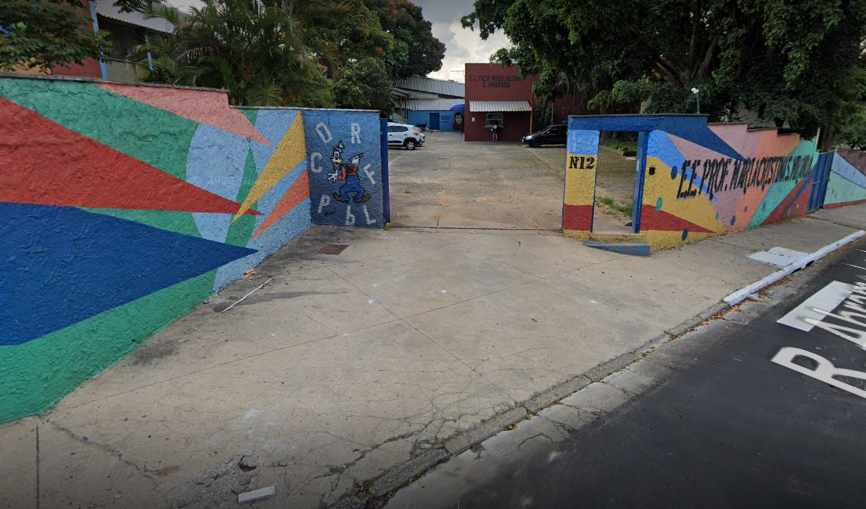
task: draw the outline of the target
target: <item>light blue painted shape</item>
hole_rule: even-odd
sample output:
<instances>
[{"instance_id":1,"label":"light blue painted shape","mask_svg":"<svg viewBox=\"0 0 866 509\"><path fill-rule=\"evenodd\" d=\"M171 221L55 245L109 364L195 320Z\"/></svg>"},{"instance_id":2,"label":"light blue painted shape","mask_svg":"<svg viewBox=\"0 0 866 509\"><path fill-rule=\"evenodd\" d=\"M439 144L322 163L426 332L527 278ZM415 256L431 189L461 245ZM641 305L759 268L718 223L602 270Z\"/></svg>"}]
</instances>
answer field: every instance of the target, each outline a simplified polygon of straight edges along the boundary
<instances>
[{"instance_id":1,"label":"light blue painted shape","mask_svg":"<svg viewBox=\"0 0 866 509\"><path fill-rule=\"evenodd\" d=\"M840 176L857 185L863 188L866 188L866 176L837 153L835 153L832 163L831 171L836 173Z\"/></svg>"},{"instance_id":2,"label":"light blue painted shape","mask_svg":"<svg viewBox=\"0 0 866 509\"><path fill-rule=\"evenodd\" d=\"M679 179L683 172L684 158L666 132L658 131L652 131L649 136L648 142L647 157L654 157L659 159L666 165L671 168L670 174L657 172L656 176L667 178L674 176L674 168L676 171L676 179ZM702 180L699 173L695 178L693 187L703 188ZM686 182L690 181L691 175L690 173L686 175Z\"/></svg>"},{"instance_id":3,"label":"light blue painted shape","mask_svg":"<svg viewBox=\"0 0 866 509\"><path fill-rule=\"evenodd\" d=\"M570 129L568 133L568 152L572 154L589 155L598 155L599 132L592 130L572 130Z\"/></svg>"},{"instance_id":4,"label":"light blue painted shape","mask_svg":"<svg viewBox=\"0 0 866 509\"><path fill-rule=\"evenodd\" d=\"M232 201L236 201L241 185L250 144L249 140L202 123L197 129L190 144L187 159L187 182ZM232 218L232 214L193 213L193 218L202 238L225 243Z\"/></svg>"},{"instance_id":5,"label":"light blue painted shape","mask_svg":"<svg viewBox=\"0 0 866 509\"><path fill-rule=\"evenodd\" d=\"M257 265L310 226L310 199L305 199L287 214L257 237L248 243L248 247L258 246L252 249L260 249L260 251L220 267L217 273L213 291L218 291L233 281L241 277L246 270Z\"/></svg>"},{"instance_id":6,"label":"light blue painted shape","mask_svg":"<svg viewBox=\"0 0 866 509\"><path fill-rule=\"evenodd\" d=\"M260 174L297 116L300 111L296 110L279 109L281 110L259 110L255 125L258 130L273 145L270 146L251 141L250 146L256 166L257 173Z\"/></svg>"},{"instance_id":7,"label":"light blue painted shape","mask_svg":"<svg viewBox=\"0 0 866 509\"><path fill-rule=\"evenodd\" d=\"M866 200L866 188L860 186L859 184L847 179L838 173L831 171L826 191L824 203L824 206L863 200Z\"/></svg>"}]
</instances>

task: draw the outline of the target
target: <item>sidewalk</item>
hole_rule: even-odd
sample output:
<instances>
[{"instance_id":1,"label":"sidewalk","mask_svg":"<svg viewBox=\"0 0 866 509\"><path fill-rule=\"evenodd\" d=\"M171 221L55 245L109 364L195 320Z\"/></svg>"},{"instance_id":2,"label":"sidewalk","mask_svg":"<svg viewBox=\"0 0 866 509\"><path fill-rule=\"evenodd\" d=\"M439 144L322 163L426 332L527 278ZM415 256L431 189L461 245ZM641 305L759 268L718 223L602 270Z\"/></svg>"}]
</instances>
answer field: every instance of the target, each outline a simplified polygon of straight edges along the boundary
<instances>
[{"instance_id":1,"label":"sidewalk","mask_svg":"<svg viewBox=\"0 0 866 509\"><path fill-rule=\"evenodd\" d=\"M512 422L569 394L570 384L595 367L637 349L715 305L726 295L777 270L745 258L750 253L777 246L811 253L866 226L866 205L819 212L817 216L721 237L639 258L590 249L575 240L546 232L423 230L370 231L313 227L259 267L254 277L236 282L211 301L156 335L124 361L63 399L51 413L0 426L0 507L42 507L238 507L236 493L274 485L277 495L254 506L304 508L358 501L348 497L392 490L418 472L495 433ZM220 311L272 277L272 282L226 313ZM348 245L340 255L317 254L330 244Z\"/></svg>"}]
</instances>

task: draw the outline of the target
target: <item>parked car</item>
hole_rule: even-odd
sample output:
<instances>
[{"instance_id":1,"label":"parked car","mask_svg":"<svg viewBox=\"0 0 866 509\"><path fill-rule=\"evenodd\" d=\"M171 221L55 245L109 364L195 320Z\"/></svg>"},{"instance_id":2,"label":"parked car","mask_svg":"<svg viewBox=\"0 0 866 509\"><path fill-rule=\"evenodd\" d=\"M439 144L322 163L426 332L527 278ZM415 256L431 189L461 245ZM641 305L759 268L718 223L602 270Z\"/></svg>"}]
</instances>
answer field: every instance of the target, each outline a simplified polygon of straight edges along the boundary
<instances>
[{"instance_id":1,"label":"parked car","mask_svg":"<svg viewBox=\"0 0 866 509\"><path fill-rule=\"evenodd\" d=\"M418 127L394 122L388 122L388 146L403 146L409 150L413 150L418 146L422 146L425 141L425 136Z\"/></svg>"},{"instance_id":2,"label":"parked car","mask_svg":"<svg viewBox=\"0 0 866 509\"><path fill-rule=\"evenodd\" d=\"M563 124L551 125L537 132L524 136L521 140L522 142L527 144L531 147L536 148L542 145L549 144L566 144L567 138L567 126Z\"/></svg>"}]
</instances>

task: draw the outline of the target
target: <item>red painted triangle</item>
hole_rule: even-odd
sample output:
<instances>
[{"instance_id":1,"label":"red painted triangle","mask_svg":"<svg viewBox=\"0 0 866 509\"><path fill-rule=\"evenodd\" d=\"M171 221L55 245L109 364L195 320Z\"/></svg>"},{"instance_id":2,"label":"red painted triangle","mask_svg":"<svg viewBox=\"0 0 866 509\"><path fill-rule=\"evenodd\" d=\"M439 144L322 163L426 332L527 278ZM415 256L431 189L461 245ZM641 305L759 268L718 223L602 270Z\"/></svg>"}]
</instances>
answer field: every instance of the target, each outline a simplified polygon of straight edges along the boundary
<instances>
[{"instance_id":1,"label":"red painted triangle","mask_svg":"<svg viewBox=\"0 0 866 509\"><path fill-rule=\"evenodd\" d=\"M264 231L271 226L288 213L297 205L302 201L310 197L308 172L305 170L296 180L267 217L259 228L251 238L255 238Z\"/></svg>"},{"instance_id":2,"label":"red painted triangle","mask_svg":"<svg viewBox=\"0 0 866 509\"><path fill-rule=\"evenodd\" d=\"M267 145L272 145L241 112L230 107L227 94L224 92L121 84L113 83L101 83L99 87L134 100L164 110L200 123L209 125L233 134Z\"/></svg>"},{"instance_id":3,"label":"red painted triangle","mask_svg":"<svg viewBox=\"0 0 866 509\"><path fill-rule=\"evenodd\" d=\"M655 206L649 205L643 205L641 211L641 231L655 230L658 231L678 231L687 230L693 233L717 233L691 222L663 211L657 211Z\"/></svg>"},{"instance_id":4,"label":"red painted triangle","mask_svg":"<svg viewBox=\"0 0 866 509\"><path fill-rule=\"evenodd\" d=\"M241 208L239 204L188 183L165 172L49 120L32 111L0 97L0 116L3 128L3 140L0 146L0 159L3 163L3 169L0 173L0 201L5 202L81 207L223 213L234 214ZM260 212L248 211L256 216Z\"/></svg>"}]
</instances>

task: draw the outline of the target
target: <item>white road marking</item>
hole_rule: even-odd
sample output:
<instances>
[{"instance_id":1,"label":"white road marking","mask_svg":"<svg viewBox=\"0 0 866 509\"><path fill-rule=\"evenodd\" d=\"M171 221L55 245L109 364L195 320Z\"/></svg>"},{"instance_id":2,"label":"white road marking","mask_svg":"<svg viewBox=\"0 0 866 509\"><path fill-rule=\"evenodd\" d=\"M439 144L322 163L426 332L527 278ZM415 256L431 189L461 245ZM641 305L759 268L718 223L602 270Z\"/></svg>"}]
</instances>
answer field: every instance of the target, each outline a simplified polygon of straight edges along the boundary
<instances>
[{"instance_id":1,"label":"white road marking","mask_svg":"<svg viewBox=\"0 0 866 509\"><path fill-rule=\"evenodd\" d=\"M853 285L837 281L833 281L822 289L811 296L793 310L776 322L802 331L809 332L813 329L814 325L807 322L806 319L810 319L820 321L826 316L825 313L818 312L816 309L832 311L847 298L852 294L854 288Z\"/></svg>"},{"instance_id":2,"label":"white road marking","mask_svg":"<svg viewBox=\"0 0 866 509\"><path fill-rule=\"evenodd\" d=\"M839 368L835 367L832 362L823 357L808 351L790 347L784 347L772 358L772 362L806 375L855 395L866 398L866 391L834 378L834 376L842 376L859 379L866 380L866 373L858 371ZM793 359L800 356L810 358L818 364L814 370L792 363Z\"/></svg>"}]
</instances>

